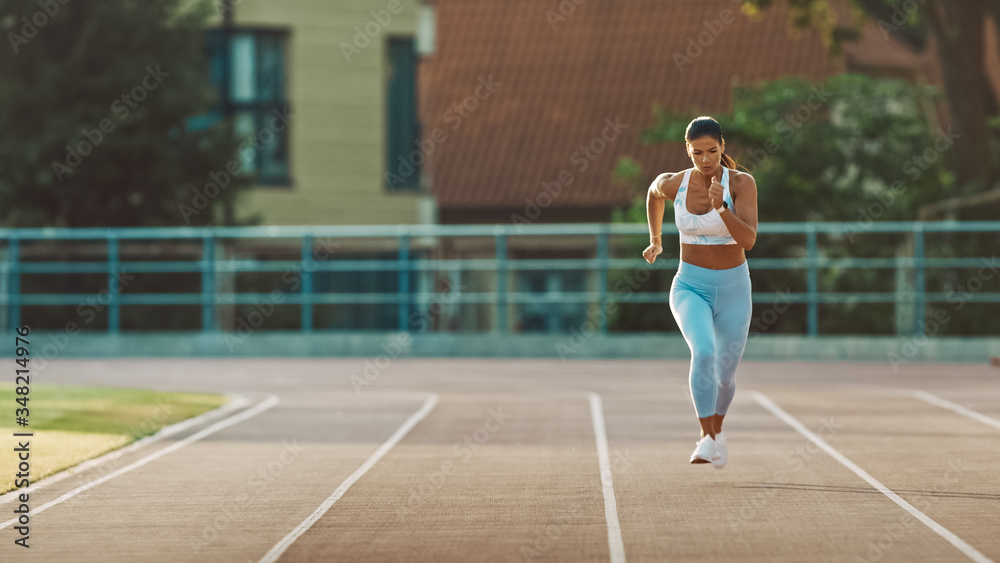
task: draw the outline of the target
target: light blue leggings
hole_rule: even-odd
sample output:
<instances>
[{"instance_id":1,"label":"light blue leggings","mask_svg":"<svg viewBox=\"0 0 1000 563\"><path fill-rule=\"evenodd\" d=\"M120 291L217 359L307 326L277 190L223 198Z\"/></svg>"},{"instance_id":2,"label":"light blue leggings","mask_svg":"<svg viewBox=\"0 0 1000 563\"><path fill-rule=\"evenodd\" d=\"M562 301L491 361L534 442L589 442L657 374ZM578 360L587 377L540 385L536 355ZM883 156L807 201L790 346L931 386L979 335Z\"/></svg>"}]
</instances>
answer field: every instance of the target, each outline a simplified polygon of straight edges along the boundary
<instances>
[{"instance_id":1,"label":"light blue leggings","mask_svg":"<svg viewBox=\"0 0 1000 563\"><path fill-rule=\"evenodd\" d=\"M751 286L747 262L731 269L713 270L682 262L671 284L669 303L672 313L691 351L690 384L692 398L699 418L726 414L735 392L735 372L745 349L751 317Z\"/></svg>"}]
</instances>

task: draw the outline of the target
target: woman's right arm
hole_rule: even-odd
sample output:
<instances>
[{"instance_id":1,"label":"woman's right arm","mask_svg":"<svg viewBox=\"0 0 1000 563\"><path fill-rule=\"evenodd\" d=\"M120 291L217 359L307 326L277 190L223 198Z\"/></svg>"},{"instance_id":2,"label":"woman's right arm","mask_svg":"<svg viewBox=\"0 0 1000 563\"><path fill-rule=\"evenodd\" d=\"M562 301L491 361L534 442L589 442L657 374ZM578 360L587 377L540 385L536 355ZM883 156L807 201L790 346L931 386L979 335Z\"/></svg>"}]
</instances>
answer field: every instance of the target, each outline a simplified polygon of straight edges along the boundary
<instances>
[{"instance_id":1,"label":"woman's right arm","mask_svg":"<svg viewBox=\"0 0 1000 563\"><path fill-rule=\"evenodd\" d=\"M665 202L668 198L664 193L664 187L669 179L673 177L673 173L664 173L656 177L647 191L647 199L646 203L648 224L650 236L650 244L643 253L643 257L651 264L655 261L656 256L662 253L662 243L661 239L662 221L665 208Z\"/></svg>"}]
</instances>

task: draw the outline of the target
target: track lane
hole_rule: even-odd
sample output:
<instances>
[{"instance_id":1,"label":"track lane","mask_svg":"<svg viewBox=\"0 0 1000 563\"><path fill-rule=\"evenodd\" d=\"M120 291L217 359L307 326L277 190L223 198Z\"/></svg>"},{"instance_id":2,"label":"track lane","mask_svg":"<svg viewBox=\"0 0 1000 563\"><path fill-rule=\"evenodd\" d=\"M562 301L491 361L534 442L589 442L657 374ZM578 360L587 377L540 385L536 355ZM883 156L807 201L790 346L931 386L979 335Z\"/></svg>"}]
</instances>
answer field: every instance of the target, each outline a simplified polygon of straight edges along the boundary
<instances>
[{"instance_id":1,"label":"track lane","mask_svg":"<svg viewBox=\"0 0 1000 563\"><path fill-rule=\"evenodd\" d=\"M339 503L288 549L281 561L316 561L320 560L409 561L609 561L609 551L599 468L587 397L481 393L441 395L439 406L342 497Z\"/></svg>"},{"instance_id":2,"label":"track lane","mask_svg":"<svg viewBox=\"0 0 1000 563\"><path fill-rule=\"evenodd\" d=\"M989 426L903 393L891 393L873 389L843 387L829 389L809 399L786 389L770 389L768 396L808 427L824 417L834 416L846 427L837 437L836 448L892 491L988 558L994 560L1000 559L1000 539L994 531L1000 526L1000 474L995 470L1000 463L1000 432ZM913 534L922 524L912 527L904 516L887 519L879 528L881 532L873 535L874 541L882 539L882 546L871 553L895 553L910 542ZM899 523L907 524L905 531L899 531ZM955 558L964 558L956 549Z\"/></svg>"},{"instance_id":3,"label":"track lane","mask_svg":"<svg viewBox=\"0 0 1000 563\"><path fill-rule=\"evenodd\" d=\"M225 429L98 486L33 518L30 551L6 542L0 543L0 556L23 561L146 561L154 554L157 561L256 560L287 532L287 524L301 520L373 452L422 401L423 396L371 395L362 398L342 393L287 393L279 406Z\"/></svg>"},{"instance_id":4,"label":"track lane","mask_svg":"<svg viewBox=\"0 0 1000 563\"><path fill-rule=\"evenodd\" d=\"M730 464L720 471L709 465L692 465L687 461L699 434L693 409L682 385L676 385L672 394L638 397L626 394L605 398L611 447L627 453L630 463L615 477L626 550L629 562L678 560L691 561L842 561L866 555L870 539L858 531L874 530L901 514L898 507L815 447L765 409L750 400L746 390L738 391L725 426L730 445ZM896 547L892 556L898 560L954 559L958 554L951 545L927 529L910 531L907 542ZM838 444L843 430L839 415L833 419L811 421L810 429L832 437L831 443Z\"/></svg>"}]
</instances>

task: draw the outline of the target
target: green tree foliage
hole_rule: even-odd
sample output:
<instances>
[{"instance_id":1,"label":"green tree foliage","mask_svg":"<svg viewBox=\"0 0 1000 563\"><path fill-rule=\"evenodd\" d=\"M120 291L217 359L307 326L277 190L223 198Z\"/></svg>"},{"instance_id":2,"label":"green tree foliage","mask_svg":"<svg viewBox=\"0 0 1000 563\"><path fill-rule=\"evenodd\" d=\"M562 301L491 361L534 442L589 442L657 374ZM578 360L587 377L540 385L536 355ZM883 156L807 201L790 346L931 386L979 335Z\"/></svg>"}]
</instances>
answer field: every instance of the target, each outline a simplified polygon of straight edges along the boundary
<instances>
[{"instance_id":1,"label":"green tree foliage","mask_svg":"<svg viewBox=\"0 0 1000 563\"><path fill-rule=\"evenodd\" d=\"M205 48L205 30L214 8L208 0L0 0L0 27L4 40L0 53L0 121L0 196L5 204L0 210L0 224L7 226L109 226L215 224L222 221L223 209L250 185L246 176L232 177L204 209L184 215L181 205L193 205L195 190L204 191L214 172L217 178L236 157L238 142L226 121L206 127L192 127L192 117L206 114L214 100Z\"/></svg>"},{"instance_id":2,"label":"green tree foliage","mask_svg":"<svg viewBox=\"0 0 1000 563\"><path fill-rule=\"evenodd\" d=\"M997 169L990 154L991 135L996 135L988 126L988 117L997 113L998 107L987 78L985 22L992 17L994 24L1000 23L1000 0L853 0L847 4L828 0L785 0L793 28L816 28L834 53L838 53L843 42L857 37L865 21L875 21L884 40L894 37L918 53L924 50L930 37L934 38L950 115L961 137L956 142L959 150L954 151L951 167L956 177L955 193L962 194L976 193L990 188L997 179ZM742 0L743 11L752 14L771 7L776 0ZM851 17L843 17L846 12L838 8L846 8Z\"/></svg>"}]
</instances>

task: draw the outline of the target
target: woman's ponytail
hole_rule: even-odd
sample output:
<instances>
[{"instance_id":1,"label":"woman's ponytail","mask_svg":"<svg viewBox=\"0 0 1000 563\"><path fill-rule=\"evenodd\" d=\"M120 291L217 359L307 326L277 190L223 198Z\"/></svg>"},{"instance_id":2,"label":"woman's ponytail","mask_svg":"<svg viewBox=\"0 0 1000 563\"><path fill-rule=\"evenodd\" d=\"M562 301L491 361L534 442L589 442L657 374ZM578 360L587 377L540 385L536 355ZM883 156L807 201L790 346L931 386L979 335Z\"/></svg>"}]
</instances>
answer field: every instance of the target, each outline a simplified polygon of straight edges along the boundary
<instances>
[{"instance_id":1,"label":"woman's ponytail","mask_svg":"<svg viewBox=\"0 0 1000 563\"><path fill-rule=\"evenodd\" d=\"M721 163L728 168L735 170L737 169L738 165L737 161L732 157L728 155L723 152L721 156Z\"/></svg>"}]
</instances>

